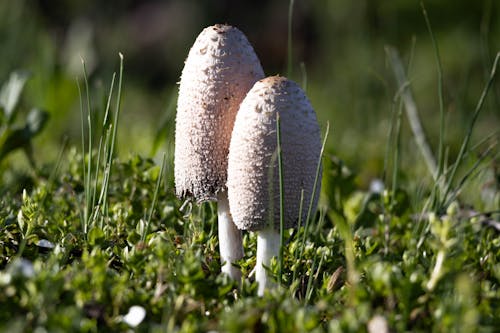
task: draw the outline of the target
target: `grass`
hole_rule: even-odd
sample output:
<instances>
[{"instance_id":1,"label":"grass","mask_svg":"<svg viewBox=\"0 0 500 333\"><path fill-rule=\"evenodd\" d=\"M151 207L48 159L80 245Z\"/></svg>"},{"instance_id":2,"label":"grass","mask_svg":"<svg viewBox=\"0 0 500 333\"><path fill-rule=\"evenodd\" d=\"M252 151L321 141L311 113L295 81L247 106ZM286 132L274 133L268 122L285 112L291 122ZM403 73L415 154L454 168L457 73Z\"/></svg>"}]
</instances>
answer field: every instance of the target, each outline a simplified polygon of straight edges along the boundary
<instances>
[{"instance_id":1,"label":"grass","mask_svg":"<svg viewBox=\"0 0 500 333\"><path fill-rule=\"evenodd\" d=\"M279 181L279 227L280 239L278 259L278 264L277 281L280 286L282 284L283 268L283 250L285 245L284 238L285 229L284 226L284 185L283 164L282 147L281 136L280 115L278 112L276 115L276 123L277 143L276 147L277 151L278 177ZM302 214L302 211L299 211L299 214Z\"/></svg>"},{"instance_id":2,"label":"grass","mask_svg":"<svg viewBox=\"0 0 500 333\"><path fill-rule=\"evenodd\" d=\"M323 143L322 189L318 213L314 213L309 198L302 198L302 209L307 209L307 217L296 231L281 230L281 254L271 273L282 287L257 298L255 284L249 276L255 264L256 234L244 233L245 256L239 263L245 280L239 285L220 273L215 208L213 204L194 205L187 213L181 210L182 203L175 198L171 176L172 155L164 154L161 162L135 154L118 158L115 154L124 64L121 56L115 107L112 111L116 75L112 76L106 103L100 103L91 95L88 79L84 73L85 88L81 90L81 147L70 146L62 150L56 162L33 172L30 184L24 191L1 183L0 217L0 332L48 331L115 332L211 332L365 332L374 320L380 320L395 332L461 331L495 332L500 325L500 244L498 174L498 132L486 135L478 142L473 142L472 135L491 88L496 79L497 54L455 160L449 164L441 125L436 178L412 180L404 176L412 172L401 161L405 151L403 107L408 107L410 80L404 70L393 100L385 155L384 190L375 192L361 188L356 171L326 148L328 128ZM129 320L136 305L145 310L145 318ZM438 84L439 116L442 125L442 87ZM439 64L438 82L443 70Z\"/></svg>"}]
</instances>

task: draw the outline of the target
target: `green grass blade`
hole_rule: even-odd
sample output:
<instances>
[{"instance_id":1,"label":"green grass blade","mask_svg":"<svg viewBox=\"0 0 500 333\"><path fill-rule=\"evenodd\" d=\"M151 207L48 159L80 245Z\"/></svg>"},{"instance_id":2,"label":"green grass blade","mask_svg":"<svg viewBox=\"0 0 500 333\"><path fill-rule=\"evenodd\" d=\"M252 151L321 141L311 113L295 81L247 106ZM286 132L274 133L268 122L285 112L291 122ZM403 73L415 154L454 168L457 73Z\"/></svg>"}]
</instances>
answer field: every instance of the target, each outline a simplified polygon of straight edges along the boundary
<instances>
[{"instance_id":1,"label":"green grass blade","mask_svg":"<svg viewBox=\"0 0 500 333\"><path fill-rule=\"evenodd\" d=\"M92 113L90 97L90 92L86 67L84 60L82 58L83 74L85 86L87 109L87 113L88 135L87 142L88 140L87 155L88 153L87 162L87 174L85 182L86 204L86 214L85 229L84 234L86 235L89 230L91 213L95 202L95 198L92 194L92 173L93 169L92 146L93 137L92 124Z\"/></svg>"},{"instance_id":2,"label":"green grass blade","mask_svg":"<svg viewBox=\"0 0 500 333\"><path fill-rule=\"evenodd\" d=\"M438 45L434 35L428 15L425 7L423 2L421 2L422 11L431 40L434 51L435 59L437 68L438 82L438 98L439 102L440 122L439 142L438 151L438 163L436 173L436 178L439 183L444 166L444 147L445 127L444 108L443 85L443 74L440 55Z\"/></svg>"},{"instance_id":3,"label":"green grass blade","mask_svg":"<svg viewBox=\"0 0 500 333\"><path fill-rule=\"evenodd\" d=\"M403 105L402 101L400 101L396 118L395 131L395 143L393 161L392 189L392 193L391 200L393 204L396 199L396 193L398 186L398 182L399 170L401 158L401 121L402 117Z\"/></svg>"},{"instance_id":4,"label":"green grass blade","mask_svg":"<svg viewBox=\"0 0 500 333\"><path fill-rule=\"evenodd\" d=\"M396 102L394 99L391 104L390 112L391 116L390 119L391 119L389 129L387 136L387 140L386 145L384 156L384 165L381 178L383 183L386 184L387 182L387 175L389 168L389 159L392 146L394 131L395 119L394 121L396 114L396 109L395 104L396 106Z\"/></svg>"},{"instance_id":5,"label":"green grass blade","mask_svg":"<svg viewBox=\"0 0 500 333\"><path fill-rule=\"evenodd\" d=\"M145 243L146 235L149 233L151 221L155 208L157 201L159 191L164 170L166 163L166 153L164 153L163 156L159 174L158 177L153 198L149 212L146 222L146 227L144 232L141 236L141 241Z\"/></svg>"},{"instance_id":6,"label":"green grass blade","mask_svg":"<svg viewBox=\"0 0 500 333\"><path fill-rule=\"evenodd\" d=\"M292 74L293 70L293 66L292 43L292 28L293 14L294 0L290 0L289 4L288 17L288 24L287 45L287 76L290 78Z\"/></svg>"},{"instance_id":7,"label":"green grass blade","mask_svg":"<svg viewBox=\"0 0 500 333\"><path fill-rule=\"evenodd\" d=\"M299 215L297 225L297 229L295 230L300 230L302 223L302 214L304 207L303 208L304 196L304 189L301 189L301 193L299 207ZM295 281L296 276L297 272L297 269L293 271L292 280L293 281ZM295 260L299 260L300 258L301 257L297 257L297 247L294 252L294 256Z\"/></svg>"},{"instance_id":8,"label":"green grass blade","mask_svg":"<svg viewBox=\"0 0 500 333\"><path fill-rule=\"evenodd\" d=\"M85 153L85 140L84 121L85 117L84 115L83 100L81 88L79 80L76 81L79 95L80 108L81 122L80 121L81 127L81 141L82 155L83 153L82 159L83 181L85 185L87 176L86 172ZM80 212L81 224L83 233L86 234L87 230L86 229L87 213L88 215L87 206L87 202L86 191L85 193L85 204L82 212Z\"/></svg>"},{"instance_id":9,"label":"green grass blade","mask_svg":"<svg viewBox=\"0 0 500 333\"><path fill-rule=\"evenodd\" d=\"M500 57L500 52L497 53L493 64L491 69L489 78L482 92L479 100L477 104L467 132L465 137L463 141L458 155L454 164L453 165L450 176L449 175L442 199L441 209L446 207L445 205L447 201L448 194L450 193L453 181L456 175L459 165L460 165L464 155L467 153L467 150L472 134L474 128L479 115L483 107L486 97L493 82L495 77L498 64Z\"/></svg>"},{"instance_id":10,"label":"green grass blade","mask_svg":"<svg viewBox=\"0 0 500 333\"><path fill-rule=\"evenodd\" d=\"M107 121L108 121L112 96L114 89L114 84L116 76L116 73L113 73L108 96L106 104L105 112L102 124L104 130L106 127Z\"/></svg>"},{"instance_id":11,"label":"green grass blade","mask_svg":"<svg viewBox=\"0 0 500 333\"><path fill-rule=\"evenodd\" d=\"M111 102L114 89L114 85L116 76L116 73L113 73L108 95L106 106L105 114L103 120L103 128L105 132L102 134L106 137L105 149L104 158L105 156L104 176L100 199L100 201L102 208L102 212L103 216L108 216L108 201L107 199L108 195L109 181L111 172L112 160L113 158L112 149L110 146L110 130L117 127L117 121L116 116L114 125L106 127L108 121L110 109Z\"/></svg>"},{"instance_id":12,"label":"green grass blade","mask_svg":"<svg viewBox=\"0 0 500 333\"><path fill-rule=\"evenodd\" d=\"M94 176L93 194L92 195L93 198L96 198L97 194L97 189L99 185L100 167L101 153L103 144L102 141L103 137L100 137L99 140L98 148L96 156L96 164ZM98 205L99 207L99 202L97 199L96 201L92 201L93 204L92 209L93 210L92 215L92 219L91 217L92 224L94 224L98 217L99 212Z\"/></svg>"},{"instance_id":13,"label":"green grass blade","mask_svg":"<svg viewBox=\"0 0 500 333\"><path fill-rule=\"evenodd\" d=\"M489 155L493 150L495 145L492 145L486 149L469 169L469 170L465 172L455 189L450 193L449 197L443 206L443 207L447 207L455 200L458 195L458 194L463 187L467 181L478 169L481 164Z\"/></svg>"},{"instance_id":14,"label":"green grass blade","mask_svg":"<svg viewBox=\"0 0 500 333\"><path fill-rule=\"evenodd\" d=\"M280 243L278 261L278 273L277 280L278 278L278 283L280 286L282 282L283 264L284 266L283 259L284 237L284 176L283 169L281 131L280 116L278 112L276 115L277 143L277 148L278 170L279 183L280 207Z\"/></svg>"},{"instance_id":15,"label":"green grass blade","mask_svg":"<svg viewBox=\"0 0 500 333\"><path fill-rule=\"evenodd\" d=\"M316 191L318 184L319 176L322 169L321 168L322 163L321 163L324 153L325 148L329 133L330 127L329 122L327 122L326 128L318 160L315 177L311 197L309 201L307 214L306 216L304 230L302 237L302 242L300 246L300 253L298 259L301 260L303 256L304 251L306 244L306 238L308 233L314 199Z\"/></svg>"},{"instance_id":16,"label":"green grass blade","mask_svg":"<svg viewBox=\"0 0 500 333\"><path fill-rule=\"evenodd\" d=\"M110 159L109 161L110 165L111 165L114 152L115 143L117 134L117 127L120 113L121 105L121 98L122 88L123 74L124 62L124 58L122 53L119 53L120 61L120 67L118 87L118 92L116 102L116 106L115 117L113 125L113 131L111 143L110 155Z\"/></svg>"},{"instance_id":17,"label":"green grass blade","mask_svg":"<svg viewBox=\"0 0 500 333\"><path fill-rule=\"evenodd\" d=\"M302 89L305 91L307 91L307 88L308 80L306 66L304 62L302 62L301 61L300 66L302 77Z\"/></svg>"},{"instance_id":18,"label":"green grass blade","mask_svg":"<svg viewBox=\"0 0 500 333\"><path fill-rule=\"evenodd\" d=\"M322 169L321 165L323 164L321 162L323 157L325 148L329 133L330 127L329 122L327 122L326 127L325 133L322 144L318 160L316 169L315 178L313 185L311 197L309 203L308 209L306 217L306 225L308 224L311 217L314 200L315 194L317 189L319 177Z\"/></svg>"},{"instance_id":19,"label":"green grass blade","mask_svg":"<svg viewBox=\"0 0 500 333\"><path fill-rule=\"evenodd\" d=\"M120 60L120 70L118 84L118 90L115 114L113 124L108 127L104 135L106 139L105 144L105 150L104 175L100 199L100 204L102 208L102 215L103 217L108 215L108 197L109 181L111 176L114 154L114 149L116 140L119 116L121 105L121 95L123 72L123 55L119 52ZM103 127L107 124L110 108L116 75L116 73L113 73L106 105L106 109L103 121Z\"/></svg>"}]
</instances>

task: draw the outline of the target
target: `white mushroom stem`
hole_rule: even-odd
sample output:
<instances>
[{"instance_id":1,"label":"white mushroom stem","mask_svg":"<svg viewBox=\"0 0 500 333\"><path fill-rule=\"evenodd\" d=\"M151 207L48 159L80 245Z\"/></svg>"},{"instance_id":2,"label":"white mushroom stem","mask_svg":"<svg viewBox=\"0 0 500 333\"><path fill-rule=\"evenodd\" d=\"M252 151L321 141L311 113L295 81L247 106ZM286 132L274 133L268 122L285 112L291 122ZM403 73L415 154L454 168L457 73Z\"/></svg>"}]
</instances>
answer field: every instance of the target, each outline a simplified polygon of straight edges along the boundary
<instances>
[{"instance_id":1,"label":"white mushroom stem","mask_svg":"<svg viewBox=\"0 0 500 333\"><path fill-rule=\"evenodd\" d=\"M230 212L227 195L227 191L220 191L218 194L218 228L219 246L221 262L222 267L221 271L238 282L241 278L241 272L238 268L233 266L233 263L243 257L242 235L240 231L233 222Z\"/></svg>"},{"instance_id":2,"label":"white mushroom stem","mask_svg":"<svg viewBox=\"0 0 500 333\"><path fill-rule=\"evenodd\" d=\"M265 289L270 288L273 284L269 276L268 275L264 266L269 267L271 263L271 258L279 256L280 234L273 226L257 231L257 254L255 272L255 278L258 285L258 290L257 292L258 296L263 296Z\"/></svg>"}]
</instances>

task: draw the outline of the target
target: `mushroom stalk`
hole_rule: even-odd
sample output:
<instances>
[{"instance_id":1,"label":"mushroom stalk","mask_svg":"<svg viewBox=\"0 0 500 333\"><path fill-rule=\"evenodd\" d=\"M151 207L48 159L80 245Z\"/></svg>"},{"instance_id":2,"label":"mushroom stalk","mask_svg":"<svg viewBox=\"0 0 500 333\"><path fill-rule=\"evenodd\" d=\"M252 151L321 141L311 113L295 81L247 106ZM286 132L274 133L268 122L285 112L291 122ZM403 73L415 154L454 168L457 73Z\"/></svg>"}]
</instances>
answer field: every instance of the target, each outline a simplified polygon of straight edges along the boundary
<instances>
[{"instance_id":1,"label":"mushroom stalk","mask_svg":"<svg viewBox=\"0 0 500 333\"><path fill-rule=\"evenodd\" d=\"M221 271L233 279L239 281L241 278L241 271L232 264L243 257L243 251L241 231L237 228L232 219L228 202L227 191L220 191L217 196L218 216L218 229L219 245L221 265L222 265Z\"/></svg>"},{"instance_id":2,"label":"mushroom stalk","mask_svg":"<svg viewBox=\"0 0 500 333\"><path fill-rule=\"evenodd\" d=\"M256 280L258 284L258 288L257 292L258 296L263 296L265 290L272 287L273 283L267 273L265 267L269 267L271 263L271 259L278 256L280 243L280 233L272 226L270 226L257 232L257 251L255 272Z\"/></svg>"}]
</instances>

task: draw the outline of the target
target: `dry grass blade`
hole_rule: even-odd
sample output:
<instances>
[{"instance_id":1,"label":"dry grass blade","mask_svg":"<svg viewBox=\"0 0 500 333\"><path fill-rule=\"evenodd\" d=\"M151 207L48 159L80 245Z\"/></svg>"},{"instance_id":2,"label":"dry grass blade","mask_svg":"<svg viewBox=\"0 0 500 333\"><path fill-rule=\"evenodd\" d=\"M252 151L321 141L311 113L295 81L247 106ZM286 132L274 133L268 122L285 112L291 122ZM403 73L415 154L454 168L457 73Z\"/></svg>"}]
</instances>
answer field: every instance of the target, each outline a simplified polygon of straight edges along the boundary
<instances>
[{"instance_id":1,"label":"dry grass blade","mask_svg":"<svg viewBox=\"0 0 500 333\"><path fill-rule=\"evenodd\" d=\"M331 293L339 288L342 284L344 280L343 275L345 270L343 266L339 266L330 277L329 282L328 280L327 290L330 294Z\"/></svg>"},{"instance_id":2,"label":"dry grass blade","mask_svg":"<svg viewBox=\"0 0 500 333\"><path fill-rule=\"evenodd\" d=\"M410 83L407 78L403 65L398 52L394 47L387 46L386 51L398 85L405 108L409 123L418 146L423 156L427 166L434 179L437 180L438 172L436 161L431 148L428 142L421 122L418 114L418 110L410 89Z\"/></svg>"}]
</instances>

